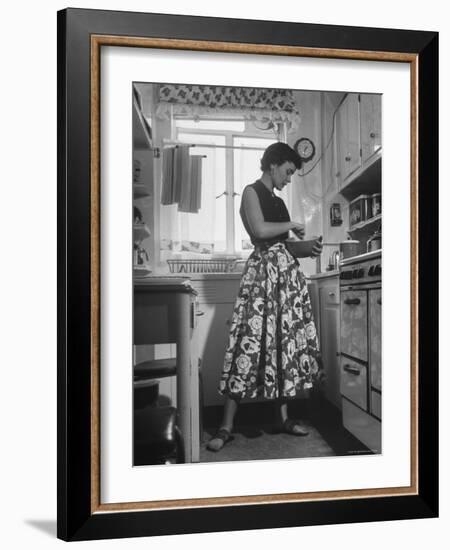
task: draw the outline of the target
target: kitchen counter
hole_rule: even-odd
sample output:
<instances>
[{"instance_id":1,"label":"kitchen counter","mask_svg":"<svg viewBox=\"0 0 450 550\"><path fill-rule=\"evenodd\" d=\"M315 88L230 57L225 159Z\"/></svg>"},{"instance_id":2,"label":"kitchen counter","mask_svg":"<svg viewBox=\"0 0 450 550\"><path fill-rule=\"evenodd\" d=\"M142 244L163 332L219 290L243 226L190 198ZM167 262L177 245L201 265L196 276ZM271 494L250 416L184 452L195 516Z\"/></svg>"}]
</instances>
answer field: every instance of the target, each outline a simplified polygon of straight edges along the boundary
<instances>
[{"instance_id":1,"label":"kitchen counter","mask_svg":"<svg viewBox=\"0 0 450 550\"><path fill-rule=\"evenodd\" d=\"M133 282L136 290L144 291L151 290L162 292L167 291L195 293L195 292L190 283L190 279L187 277L182 277L178 276L174 277L166 276L153 276L149 275L144 277L135 277Z\"/></svg>"},{"instance_id":2,"label":"kitchen counter","mask_svg":"<svg viewBox=\"0 0 450 550\"><path fill-rule=\"evenodd\" d=\"M189 281L218 280L238 280L242 277L242 272L236 272L210 273L172 273L155 275L157 274L151 274L144 277L134 277L134 283L138 285L143 285L151 283L158 284L158 281L165 281L169 284L185 284L189 285Z\"/></svg>"},{"instance_id":3,"label":"kitchen counter","mask_svg":"<svg viewBox=\"0 0 450 550\"><path fill-rule=\"evenodd\" d=\"M306 277L308 279L312 280L323 279L332 277L339 276L339 270L331 270L333 271L328 271L320 273L313 274Z\"/></svg>"},{"instance_id":4,"label":"kitchen counter","mask_svg":"<svg viewBox=\"0 0 450 550\"><path fill-rule=\"evenodd\" d=\"M340 261L340 266L344 266L359 262L366 260L369 260L374 259L378 257L381 257L382 253L381 249L373 251L348 258L345 258Z\"/></svg>"}]
</instances>

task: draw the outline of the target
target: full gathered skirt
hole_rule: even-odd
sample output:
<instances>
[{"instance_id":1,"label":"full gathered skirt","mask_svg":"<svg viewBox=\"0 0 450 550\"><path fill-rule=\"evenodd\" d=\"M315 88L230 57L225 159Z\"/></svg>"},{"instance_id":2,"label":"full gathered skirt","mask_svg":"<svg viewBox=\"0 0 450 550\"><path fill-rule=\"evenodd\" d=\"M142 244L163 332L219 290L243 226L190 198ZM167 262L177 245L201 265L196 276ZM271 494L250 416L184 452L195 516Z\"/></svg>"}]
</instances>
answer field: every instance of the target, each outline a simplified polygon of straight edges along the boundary
<instances>
[{"instance_id":1,"label":"full gathered skirt","mask_svg":"<svg viewBox=\"0 0 450 550\"><path fill-rule=\"evenodd\" d=\"M232 316L229 336L219 388L220 393L236 399L263 396L268 399L295 397L299 391L306 390L322 384L324 378L316 329L306 282L297 260L289 252L284 243L278 242L268 248L256 248L246 262Z\"/></svg>"}]
</instances>

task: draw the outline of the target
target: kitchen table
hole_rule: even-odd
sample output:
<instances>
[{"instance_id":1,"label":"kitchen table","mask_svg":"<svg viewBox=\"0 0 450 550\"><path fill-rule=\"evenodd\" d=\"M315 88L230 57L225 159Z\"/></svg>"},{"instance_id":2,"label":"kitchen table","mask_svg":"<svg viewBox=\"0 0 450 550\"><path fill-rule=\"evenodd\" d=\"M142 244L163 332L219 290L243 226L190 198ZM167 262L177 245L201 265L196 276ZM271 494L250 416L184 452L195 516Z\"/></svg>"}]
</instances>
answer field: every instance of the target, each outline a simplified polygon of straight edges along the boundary
<instances>
[{"instance_id":1,"label":"kitchen table","mask_svg":"<svg viewBox=\"0 0 450 550\"><path fill-rule=\"evenodd\" d=\"M176 389L179 426L184 441L186 462L195 462L199 460L199 423L198 372L196 362L193 356L193 347L191 343L195 317L195 300L196 292L191 285L188 278L178 277L157 277L152 276L134 279L134 345L142 345L168 343L176 343Z\"/></svg>"}]
</instances>

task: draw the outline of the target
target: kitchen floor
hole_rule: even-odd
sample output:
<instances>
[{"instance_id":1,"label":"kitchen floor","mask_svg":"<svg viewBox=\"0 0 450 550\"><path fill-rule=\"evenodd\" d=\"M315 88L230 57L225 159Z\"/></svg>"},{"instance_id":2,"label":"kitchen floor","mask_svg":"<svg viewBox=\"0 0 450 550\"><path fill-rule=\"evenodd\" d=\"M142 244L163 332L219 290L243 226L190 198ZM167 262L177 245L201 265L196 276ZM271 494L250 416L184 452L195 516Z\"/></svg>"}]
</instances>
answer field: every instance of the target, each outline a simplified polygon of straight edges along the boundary
<instances>
[{"instance_id":1,"label":"kitchen floor","mask_svg":"<svg viewBox=\"0 0 450 550\"><path fill-rule=\"evenodd\" d=\"M349 433L342 425L339 411L325 402L321 402L313 406L304 404L300 405L291 417L301 419L301 423L310 433L306 436L296 436L277 432L273 423L267 414L261 414L261 408L257 414L251 414L251 405L247 405L247 409L244 414L240 414L241 420L237 417L232 439L218 452L211 451L206 448L206 444L215 432L218 422L212 427L208 426L203 431L203 439L200 451L200 462L216 462L249 460L341 456L350 455L373 454L366 447ZM264 420L258 426L251 417ZM216 417L221 413L217 410Z\"/></svg>"}]
</instances>

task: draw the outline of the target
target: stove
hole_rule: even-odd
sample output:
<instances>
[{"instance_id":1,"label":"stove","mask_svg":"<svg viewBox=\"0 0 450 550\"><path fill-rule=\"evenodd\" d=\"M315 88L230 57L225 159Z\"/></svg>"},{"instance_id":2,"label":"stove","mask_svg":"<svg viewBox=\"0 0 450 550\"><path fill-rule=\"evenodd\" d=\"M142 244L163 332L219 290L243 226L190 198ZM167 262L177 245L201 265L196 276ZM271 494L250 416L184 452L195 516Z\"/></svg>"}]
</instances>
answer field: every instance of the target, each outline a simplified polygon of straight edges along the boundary
<instances>
[{"instance_id":1,"label":"stove","mask_svg":"<svg viewBox=\"0 0 450 550\"><path fill-rule=\"evenodd\" d=\"M381 377L381 308L382 300L381 281L382 271L381 250L346 259L340 263L340 346L340 383L344 427L359 439L374 453L381 453L381 398L382 394Z\"/></svg>"},{"instance_id":2,"label":"stove","mask_svg":"<svg viewBox=\"0 0 450 550\"><path fill-rule=\"evenodd\" d=\"M377 285L381 284L382 267L381 258L381 251L378 250L373 252L365 254L342 260L340 264L340 283L341 289L346 286L365 285Z\"/></svg>"}]
</instances>

